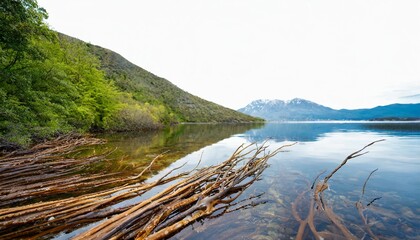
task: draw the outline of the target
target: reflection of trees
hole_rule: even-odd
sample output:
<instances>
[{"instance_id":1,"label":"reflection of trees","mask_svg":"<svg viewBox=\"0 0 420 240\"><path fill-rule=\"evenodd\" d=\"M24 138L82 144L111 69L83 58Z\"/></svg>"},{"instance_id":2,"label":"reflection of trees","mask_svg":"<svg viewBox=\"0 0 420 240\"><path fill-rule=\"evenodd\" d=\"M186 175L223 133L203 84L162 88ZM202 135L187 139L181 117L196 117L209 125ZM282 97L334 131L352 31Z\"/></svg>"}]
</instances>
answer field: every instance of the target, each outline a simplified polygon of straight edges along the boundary
<instances>
[{"instance_id":1,"label":"reflection of trees","mask_svg":"<svg viewBox=\"0 0 420 240\"><path fill-rule=\"evenodd\" d=\"M157 171L166 167L171 163L187 155L204 147L215 143L236 134L242 133L248 130L255 128L262 127L264 124L183 124L160 131L152 132L118 133L99 136L107 139L108 143L103 146L99 146L96 151L103 149L116 149L107 165L104 164L93 167L94 171L108 171L115 172L124 169L129 174L133 174L137 168L147 165L153 158L162 153L166 152L165 156L153 166L153 171Z\"/></svg>"},{"instance_id":2,"label":"reflection of trees","mask_svg":"<svg viewBox=\"0 0 420 240\"><path fill-rule=\"evenodd\" d=\"M12 239L24 237L45 238L51 237L60 232L72 230L93 222L104 220L89 229L82 229L74 239L107 239L111 238L120 239L164 239L176 233L194 222L208 217L215 218L227 213L256 206L266 202L257 200L263 195L251 196L243 200L236 201L246 189L259 179L264 170L268 167L267 160L282 150L286 145L268 154L267 146L258 146L251 144L246 146L242 145L225 161L217 165L202 168L176 174L171 174L183 166L175 168L157 180L141 183L137 182L147 170L157 162L161 156L156 157L138 176L130 178L137 181L111 189L75 197L69 197L50 202L39 202L18 207L1 208L0 225L5 227L0 229L0 235L8 239ZM114 181L122 181L128 183L121 178Z\"/></svg>"},{"instance_id":3,"label":"reflection of trees","mask_svg":"<svg viewBox=\"0 0 420 240\"><path fill-rule=\"evenodd\" d=\"M99 239L118 238L130 239L134 237L138 239L165 239L198 220L225 212L229 212L235 206L234 201L251 185L257 180L268 166L267 162L269 158L280 152L283 148L291 145L285 145L267 154L267 146L254 147L255 145L251 144L246 146L242 145L233 153L231 157L220 164L181 174L185 176L179 181L146 200L142 201L128 210L105 221L73 239ZM251 204L243 208L252 206Z\"/></svg>"},{"instance_id":4,"label":"reflection of trees","mask_svg":"<svg viewBox=\"0 0 420 240\"><path fill-rule=\"evenodd\" d=\"M82 138L71 136L60 138L47 143L38 145L27 151L21 156L15 157L11 156L0 159L0 189L0 207L15 204L23 204L30 201L42 201L70 196L76 196L126 184L132 176L140 173L157 155L166 152L165 156L161 157L152 167L151 171L147 171L142 179L148 177L152 174L163 169L173 162L194 151L230 136L248 130L259 125L244 124L240 125L183 125L156 132L115 134L104 136L110 141L106 144L98 144L104 142L93 138Z\"/></svg>"},{"instance_id":5,"label":"reflection of trees","mask_svg":"<svg viewBox=\"0 0 420 240\"><path fill-rule=\"evenodd\" d=\"M363 124L363 127L368 130L374 131L378 131L389 134L397 136L414 135L420 135L420 122L394 122L396 123L390 122L373 122L371 123L367 123Z\"/></svg>"}]
</instances>

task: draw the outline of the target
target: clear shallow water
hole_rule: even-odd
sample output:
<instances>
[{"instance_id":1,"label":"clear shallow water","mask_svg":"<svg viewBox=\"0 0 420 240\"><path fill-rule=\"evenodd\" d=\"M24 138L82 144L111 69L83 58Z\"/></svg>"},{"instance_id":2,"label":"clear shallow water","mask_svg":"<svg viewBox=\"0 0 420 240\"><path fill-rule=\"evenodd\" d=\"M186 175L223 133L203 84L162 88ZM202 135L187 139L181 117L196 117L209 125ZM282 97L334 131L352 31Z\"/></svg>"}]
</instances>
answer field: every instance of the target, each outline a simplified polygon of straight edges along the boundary
<instances>
[{"instance_id":1,"label":"clear shallow water","mask_svg":"<svg viewBox=\"0 0 420 240\"><path fill-rule=\"evenodd\" d=\"M330 189L325 192L325 201L342 220L344 225L358 238L370 239L362 228L362 221L355 206L360 197L363 184L371 171L378 168L367 183L365 194L362 200L365 205L375 198L381 197L364 211L373 232L381 239L420 239L420 123L336 123L271 123L264 125L184 125L158 133L140 134L118 134L102 136L109 139L108 147L118 147L117 155L125 158L115 157L116 161L104 166L98 166L91 171L101 168L111 172L123 169L127 175L135 174L137 167L145 164L158 154L169 150L165 161L154 169L156 175L151 180L155 179L173 168L187 162L184 170L193 168L201 157L201 166L213 165L223 161L229 157L240 144L255 142L260 144L267 139L272 151L286 143L297 142L293 147L269 159L270 167L266 169L260 181L256 182L243 193L237 206L231 208L232 212L197 222L178 233L171 239L294 239L299 227L299 223L292 214L292 203L296 204L298 213L302 218L306 218L311 197L309 193L303 194L300 202L296 202L298 196L308 190L314 178L322 171L331 172L349 154L376 140L386 139L368 148L369 153L358 158L351 160L329 180ZM338 232L321 213L314 220L317 231ZM252 202L252 207L235 210L236 208ZM307 231L304 239L313 239L312 235ZM262 194L261 196L244 202L240 201ZM65 238L70 235L58 237Z\"/></svg>"},{"instance_id":2,"label":"clear shallow water","mask_svg":"<svg viewBox=\"0 0 420 240\"><path fill-rule=\"evenodd\" d=\"M260 143L268 138L271 150L287 143L297 141L296 145L270 159L270 166L264 173L261 180L254 184L242 195L242 199L263 193L262 197L253 201L263 203L252 208L235 211L213 219L209 219L196 223L177 234L174 239L294 239L299 226L291 211L291 206L301 192L305 192L316 176L325 169L328 173L341 163L346 156L373 141L380 139L386 140L369 147L368 154L351 160L330 179L330 189L324 193L327 203L342 220L344 225L358 238L370 239L360 227L362 222L355 206L360 197L363 184L371 171L378 168L367 183L365 194L362 200L365 205L375 198L382 197L366 209L364 213L371 225L371 230L381 239L420 239L420 124L402 123L272 123L260 128L237 134L204 148L183 158L180 162L187 160L193 162L203 152L203 164L209 164L224 160L242 143L256 142ZM315 225L318 231L338 232L321 214L315 220ZM306 217L311 196L307 193L299 206L298 211L302 218ZM308 231L306 239L312 238Z\"/></svg>"}]
</instances>

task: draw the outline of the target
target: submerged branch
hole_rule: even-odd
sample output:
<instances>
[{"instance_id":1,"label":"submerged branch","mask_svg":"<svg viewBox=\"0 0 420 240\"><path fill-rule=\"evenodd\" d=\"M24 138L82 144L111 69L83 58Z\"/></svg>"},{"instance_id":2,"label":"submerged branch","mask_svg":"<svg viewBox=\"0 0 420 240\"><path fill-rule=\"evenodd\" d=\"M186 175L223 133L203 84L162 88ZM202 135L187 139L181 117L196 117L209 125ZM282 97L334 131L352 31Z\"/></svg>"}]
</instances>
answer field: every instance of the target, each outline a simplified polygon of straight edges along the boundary
<instances>
[{"instance_id":1,"label":"submerged branch","mask_svg":"<svg viewBox=\"0 0 420 240\"><path fill-rule=\"evenodd\" d=\"M81 146L85 147L104 143L104 141L96 138L88 137L84 137L77 135L66 135L44 143L39 144L28 150L20 152L13 152L0 158L0 207L21 204L32 199L54 194L67 193L77 190L89 189L93 187L97 187L112 184L118 179L112 174L92 174L88 175L74 174L90 164L104 160L113 150L100 154L94 154L90 156L74 158L68 156L72 153L79 151Z\"/></svg>"},{"instance_id":2,"label":"submerged branch","mask_svg":"<svg viewBox=\"0 0 420 240\"><path fill-rule=\"evenodd\" d=\"M79 183L77 177L67 183L62 179L66 179L64 173L52 171L52 175L58 179L52 178L49 183L51 187L65 190L62 186L73 187L80 187L85 179L86 183L103 184L119 182L127 184L107 190L81 196L0 209L0 235L5 238L14 239L30 236L36 238L50 237L60 232L108 218L89 230L80 234L74 239L101 239L118 238L159 239L169 237L195 221L210 216L217 211L225 213L256 205L261 203L252 203L230 209L237 204L233 202L252 184L259 179L262 173L268 167L267 160L285 148L294 144L283 146L270 153L265 144L258 146L250 144L240 146L229 159L217 165L175 174L173 172L184 166L173 169L157 180L146 183L141 181L142 175L150 169L154 163L160 159L162 155L158 156L136 176L124 179L118 178L111 178L108 183L98 176L80 177ZM59 158L49 158L64 148L66 153L73 151L73 147L53 147L53 145L46 144L28 152L29 156L21 155L11 155L0 160L1 167L11 163L7 158L17 161L22 167L31 169L36 165L31 162L45 163L52 159L54 163ZM138 202L126 200L141 196L153 189L161 192ZM28 189L19 194L16 199L35 196L41 194L51 194L51 192L36 193ZM11 182L14 186L24 187L21 181ZM77 145L70 139L71 145ZM3 172L12 173L12 169ZM124 204L115 205L124 201Z\"/></svg>"},{"instance_id":3,"label":"submerged branch","mask_svg":"<svg viewBox=\"0 0 420 240\"><path fill-rule=\"evenodd\" d=\"M329 187L328 180L342 167L351 159L361 156L368 152L362 152L370 146L376 143L385 140L381 139L381 140L374 141L366 145L362 148L352 153L345 158L339 166L338 166L321 181L316 181L325 171L317 175L310 188L313 192L313 196L309 203L309 211L307 217L304 219L300 216L297 210L297 205L300 204L305 194L311 190L307 190L301 193L295 200L292 205L292 214L299 223L299 226L296 238L298 240L304 239L304 235L307 225L315 239L334 238L357 239L344 224L338 215L336 215L331 207L326 202L323 197L323 193ZM315 226L314 217L315 219L315 203L320 213L323 213L328 219L340 232L341 236L337 235L337 233L330 232L326 230L322 231L318 231ZM360 199L356 204L359 213L362 218L366 231L373 239L378 239L371 230L363 213L364 209ZM361 197L363 197L368 180L377 169L376 169L370 173L370 174L364 183ZM377 199L374 199L370 204Z\"/></svg>"},{"instance_id":4,"label":"submerged branch","mask_svg":"<svg viewBox=\"0 0 420 240\"><path fill-rule=\"evenodd\" d=\"M378 170L378 168L374 169L376 170L371 171L369 175L365 181L362 189L362 193L361 198L364 196L365 190L367 183L372 175L372 174Z\"/></svg>"},{"instance_id":5,"label":"submerged branch","mask_svg":"<svg viewBox=\"0 0 420 240\"><path fill-rule=\"evenodd\" d=\"M376 200L380 200L382 197L377 197L373 199L365 206L369 206L373 204Z\"/></svg>"},{"instance_id":6,"label":"submerged branch","mask_svg":"<svg viewBox=\"0 0 420 240\"><path fill-rule=\"evenodd\" d=\"M361 152L370 146L376 143L383 141L385 141L384 139L380 139L372 142L366 145L362 148L352 153L345 158L342 163L338 166L328 175L324 178L324 183L326 184L331 177L342 167L346 164L348 160L361 156L368 153L369 152Z\"/></svg>"},{"instance_id":7,"label":"submerged branch","mask_svg":"<svg viewBox=\"0 0 420 240\"><path fill-rule=\"evenodd\" d=\"M160 239L169 237L197 220L210 216L215 212L229 205L240 196L242 192L258 179L267 166L268 159L278 153L281 149L290 145L284 146L271 153L266 153L268 147L263 145L251 150L252 144L246 146L242 146L236 150L232 156L221 164L197 170L194 174L190 175L181 181L170 186L156 195L148 199L143 201L124 212L111 218L88 231L76 237L75 239L100 239L119 238L124 236L133 237L137 239Z\"/></svg>"},{"instance_id":8,"label":"submerged branch","mask_svg":"<svg viewBox=\"0 0 420 240\"><path fill-rule=\"evenodd\" d=\"M357 201L355 205L357 209L363 223L363 229L369 234L371 238L376 240L379 239L372 231L368 222L367 218L364 213L364 211L367 209L363 206L362 199L364 195L367 183L374 172L375 172L379 169L374 169L376 170L371 171L367 178L366 179L363 185L362 192L359 201ZM379 199L380 199L380 197L374 199L367 204L367 206L371 205L373 202Z\"/></svg>"}]
</instances>

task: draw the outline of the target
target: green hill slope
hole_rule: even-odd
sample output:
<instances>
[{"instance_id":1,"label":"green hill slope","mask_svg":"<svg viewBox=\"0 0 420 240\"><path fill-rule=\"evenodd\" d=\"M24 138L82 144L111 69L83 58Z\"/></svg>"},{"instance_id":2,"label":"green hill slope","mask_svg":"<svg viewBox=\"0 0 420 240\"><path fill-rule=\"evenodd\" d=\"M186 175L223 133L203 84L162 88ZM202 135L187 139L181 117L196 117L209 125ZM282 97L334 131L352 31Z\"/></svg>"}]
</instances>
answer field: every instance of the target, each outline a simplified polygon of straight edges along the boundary
<instances>
[{"instance_id":1,"label":"green hill slope","mask_svg":"<svg viewBox=\"0 0 420 240\"><path fill-rule=\"evenodd\" d=\"M141 103L148 103L154 105L160 105L168 109L170 115L169 119L163 119L164 121L181 122L253 122L262 120L227 108L205 100L184 91L167 80L157 76L133 64L118 54L107 49L89 44L89 48L93 54L99 58L101 63L101 67L106 73L108 78L112 79L120 90L132 94L133 99Z\"/></svg>"},{"instance_id":2,"label":"green hill slope","mask_svg":"<svg viewBox=\"0 0 420 240\"><path fill-rule=\"evenodd\" d=\"M108 131L134 131L159 128L181 122L251 122L257 119L214 104L187 93L164 79L158 77L134 65L116 53L52 31L44 21L48 17L46 10L38 6L36 0L21 0L19 1L0 1L0 94L0 151L26 147L36 141L71 132Z\"/></svg>"}]
</instances>

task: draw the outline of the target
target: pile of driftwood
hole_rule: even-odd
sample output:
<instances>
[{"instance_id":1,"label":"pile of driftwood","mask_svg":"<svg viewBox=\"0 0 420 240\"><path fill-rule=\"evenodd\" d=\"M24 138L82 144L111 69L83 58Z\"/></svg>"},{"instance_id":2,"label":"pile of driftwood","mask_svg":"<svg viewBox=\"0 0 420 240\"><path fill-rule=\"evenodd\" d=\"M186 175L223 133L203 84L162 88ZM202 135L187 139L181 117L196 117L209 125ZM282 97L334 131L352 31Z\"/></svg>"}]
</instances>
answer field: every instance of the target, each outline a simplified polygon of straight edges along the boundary
<instances>
[{"instance_id":1,"label":"pile of driftwood","mask_svg":"<svg viewBox=\"0 0 420 240\"><path fill-rule=\"evenodd\" d=\"M296 238L297 240L306 239L308 233L307 229L309 226L309 229L315 239L358 239L350 231L343 222L341 218L334 212L332 207L327 204L324 195L324 191L329 188L328 181L332 176L350 160L368 153L363 151L370 146L384 140L378 140L368 144L359 150L352 153L345 158L342 163L338 166L322 180L318 181L318 178L326 172L319 173L310 187L311 188L298 195L292 205L292 213L295 219L300 223ZM372 239L379 239L372 231L365 215L364 214L365 208L380 198L375 198L365 205L363 204L362 199L364 195L367 182L371 176L377 169L374 169L365 180L359 200L355 204L355 205L363 223L363 231ZM316 215L322 215L328 219L332 224L336 230L335 232L324 230L319 232L316 227L315 220ZM304 198L309 193L311 193L308 210L307 217L304 219L300 216L298 208L301 204Z\"/></svg>"},{"instance_id":2,"label":"pile of driftwood","mask_svg":"<svg viewBox=\"0 0 420 240\"><path fill-rule=\"evenodd\" d=\"M80 148L103 143L103 141L95 138L75 136L66 136L36 146L24 152L14 152L0 158L0 239L39 238L47 238L92 224L88 229L72 238L77 239L166 239L198 220L208 217L216 217L222 214L258 204L254 200L262 196L252 196L248 199L236 200L252 183L256 182L267 167L268 159L292 144L283 146L269 153L266 144L259 146L255 144L241 145L225 162L209 167L199 168L199 162L194 170L177 172L184 166L173 169L160 178L153 181L144 182L144 175L149 173L152 167L162 159L162 155L157 156L138 175L130 177L119 177L114 174L83 174L77 173L88 165L105 159L110 152L74 157ZM324 192L329 187L328 182L333 175L350 160L365 154L364 150L379 141L375 141L346 157L342 163L322 180L317 180L324 172L319 174L307 190L298 195L291 207L293 216L298 223L296 239L304 239L310 237L317 239L357 239L325 199ZM366 204L362 202L367 182L375 170L369 174L363 186L360 197L355 206L360 216L364 233L372 239L378 239L371 229L364 212L378 197ZM78 196L69 196L64 194L75 190L88 189L108 185L108 189ZM335 227L335 231L319 230L315 220L321 216ZM63 193L55 200L40 201L46 197ZM308 207L304 200L309 193ZM300 217L306 212L306 218Z\"/></svg>"},{"instance_id":3,"label":"pile of driftwood","mask_svg":"<svg viewBox=\"0 0 420 240\"><path fill-rule=\"evenodd\" d=\"M112 178L105 180L108 175L100 174L81 175L75 173L92 163L103 160L107 154L94 154L90 156L74 158L69 156L74 152L79 151L81 146L85 147L105 143L102 140L90 137L84 137L76 135L67 135L54 140L39 144L28 150L19 152L13 152L1 157L0 158L0 207L6 206L23 204L30 201L35 198L46 197L54 194L67 193L76 190L80 191L81 189L102 186L110 183L114 181Z\"/></svg>"},{"instance_id":4,"label":"pile of driftwood","mask_svg":"<svg viewBox=\"0 0 420 240\"><path fill-rule=\"evenodd\" d=\"M174 169L159 179L147 183L140 180L142 176L161 156L156 157L140 174L128 179L112 179L102 182L100 176L76 176L66 177L68 172L74 170L88 161L95 161L104 157L103 155L88 157L81 160L63 158L58 162L55 153L69 152L79 145L79 141L87 141L82 144L97 144L99 140L82 138L78 140L68 140L71 144L54 145L66 139L58 140L50 147L37 146L41 150L33 149L27 154L21 156L12 154L4 157L0 160L0 177L6 181L2 183L2 200L11 202L29 198L34 198L42 194L52 194L74 187L81 187L85 184L106 184L110 181L125 181L129 184L98 192L75 197L65 198L53 201L41 202L14 207L0 208L0 236L9 239L21 238L29 236L33 238L50 237L60 232L67 231L101 220L96 226L78 235L74 239L117 239L121 238L152 239L160 239L169 237L195 221L219 212L231 211L230 207L235 206L232 202L238 198L244 190L257 180L267 166L267 160L289 144L268 153L266 145L258 146L253 144L240 146L228 159L218 165L202 168L196 168L190 171L175 174L178 168ZM125 200L140 196L160 186L158 193L150 197L145 197L137 202L127 202L117 205ZM29 174L34 171L44 172L45 176ZM43 166L50 170L45 173ZM14 174L18 174L19 178L15 179ZM13 191L13 187L20 189Z\"/></svg>"}]
</instances>

